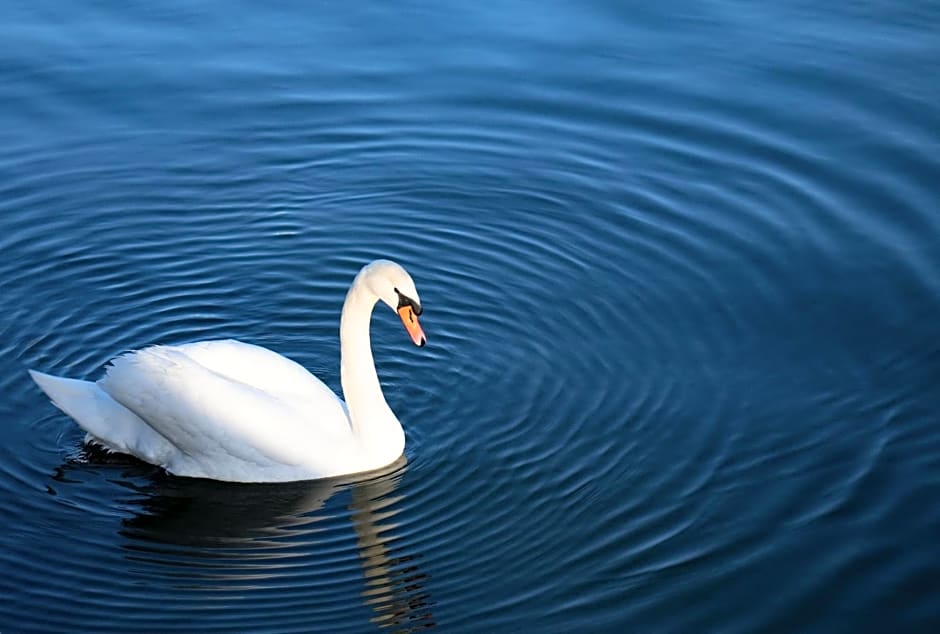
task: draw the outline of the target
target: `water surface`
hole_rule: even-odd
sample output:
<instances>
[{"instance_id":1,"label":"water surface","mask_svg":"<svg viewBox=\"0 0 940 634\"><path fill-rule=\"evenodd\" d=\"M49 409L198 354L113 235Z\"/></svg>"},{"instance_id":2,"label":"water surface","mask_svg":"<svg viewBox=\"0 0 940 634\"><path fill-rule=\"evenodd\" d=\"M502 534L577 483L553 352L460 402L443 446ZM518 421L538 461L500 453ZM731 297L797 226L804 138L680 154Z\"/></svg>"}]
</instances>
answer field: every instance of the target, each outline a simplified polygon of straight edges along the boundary
<instances>
[{"instance_id":1,"label":"water surface","mask_svg":"<svg viewBox=\"0 0 940 634\"><path fill-rule=\"evenodd\" d=\"M929 632L940 625L935 579L940 578L940 320L940 65L940 10L934 2L870 2L826 9L802 2L613 3L609 2L197 3L130 4L7 2L0 34L0 498L0 632L253 631L261 632L508 631ZM366 480L246 486L174 478L138 462L85 449L79 429L45 400L24 369L93 379L113 355L149 344L233 337L286 353L339 390L338 318L346 288L360 266L375 257L393 257L412 271L424 304L429 346L418 351L386 310L373 318L373 343L382 384L409 437L404 461Z\"/></svg>"}]
</instances>

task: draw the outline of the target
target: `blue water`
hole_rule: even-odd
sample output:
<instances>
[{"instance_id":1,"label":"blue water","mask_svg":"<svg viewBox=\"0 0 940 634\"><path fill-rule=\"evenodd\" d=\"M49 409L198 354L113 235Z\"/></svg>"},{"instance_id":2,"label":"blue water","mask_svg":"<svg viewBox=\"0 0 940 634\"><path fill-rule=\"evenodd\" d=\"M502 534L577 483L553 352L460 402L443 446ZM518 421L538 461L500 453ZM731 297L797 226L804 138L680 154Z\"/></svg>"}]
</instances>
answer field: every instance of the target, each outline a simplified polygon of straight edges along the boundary
<instances>
[{"instance_id":1,"label":"blue water","mask_svg":"<svg viewBox=\"0 0 940 634\"><path fill-rule=\"evenodd\" d=\"M550 1L546 2L17 2L5 1L0 36L0 632L139 631L360 632L436 628L448 632L940 632L940 43L940 5L934 2L812 3ZM429 346L416 350L387 310L372 319L375 356L386 396L407 430L406 460L365 480L242 487L176 478L135 460L83 448L81 431L32 385L25 368L94 379L113 355L150 344L230 337L270 347L296 360L339 390L338 321L344 293L360 265L376 257L394 257L412 272L424 303Z\"/></svg>"}]
</instances>

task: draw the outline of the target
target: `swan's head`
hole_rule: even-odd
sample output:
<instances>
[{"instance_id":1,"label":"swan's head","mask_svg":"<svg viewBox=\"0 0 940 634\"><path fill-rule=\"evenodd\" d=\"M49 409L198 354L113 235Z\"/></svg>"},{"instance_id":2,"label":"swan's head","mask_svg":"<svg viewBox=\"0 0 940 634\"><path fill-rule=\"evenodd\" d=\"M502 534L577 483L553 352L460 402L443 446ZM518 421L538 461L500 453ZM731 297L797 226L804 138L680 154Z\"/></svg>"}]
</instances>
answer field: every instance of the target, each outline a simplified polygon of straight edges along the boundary
<instances>
[{"instance_id":1,"label":"swan's head","mask_svg":"<svg viewBox=\"0 0 940 634\"><path fill-rule=\"evenodd\" d=\"M396 311L415 345L422 347L426 342L426 337L418 319L422 312L420 300L412 278L403 267L396 263L388 260L377 260L365 266L362 273L369 289L373 293L384 303Z\"/></svg>"}]
</instances>

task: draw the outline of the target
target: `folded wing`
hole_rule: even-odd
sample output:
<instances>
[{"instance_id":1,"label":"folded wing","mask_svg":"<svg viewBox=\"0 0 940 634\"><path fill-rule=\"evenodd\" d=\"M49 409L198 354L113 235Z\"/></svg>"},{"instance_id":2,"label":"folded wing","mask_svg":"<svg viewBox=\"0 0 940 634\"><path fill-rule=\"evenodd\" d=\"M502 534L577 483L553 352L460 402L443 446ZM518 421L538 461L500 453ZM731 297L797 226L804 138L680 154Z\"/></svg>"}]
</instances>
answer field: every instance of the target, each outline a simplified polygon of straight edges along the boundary
<instances>
[{"instance_id":1,"label":"folded wing","mask_svg":"<svg viewBox=\"0 0 940 634\"><path fill-rule=\"evenodd\" d=\"M342 460L350 441L349 425L343 404L326 386L299 365L266 349L231 341L219 341L178 346L155 346L121 356L114 360L99 385L113 399L142 419L179 452L166 467L174 473L236 479L239 473L260 468L295 468L313 472L330 469L332 460Z\"/></svg>"}]
</instances>

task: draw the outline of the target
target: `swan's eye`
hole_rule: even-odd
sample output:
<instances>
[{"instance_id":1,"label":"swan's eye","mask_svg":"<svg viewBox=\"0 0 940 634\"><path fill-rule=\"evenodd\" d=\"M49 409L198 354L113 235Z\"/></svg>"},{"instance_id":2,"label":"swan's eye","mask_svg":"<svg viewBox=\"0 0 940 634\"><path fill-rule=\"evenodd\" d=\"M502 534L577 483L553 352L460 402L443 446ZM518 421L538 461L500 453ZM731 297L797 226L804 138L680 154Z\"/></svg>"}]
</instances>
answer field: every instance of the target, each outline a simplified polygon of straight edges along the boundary
<instances>
[{"instance_id":1,"label":"swan's eye","mask_svg":"<svg viewBox=\"0 0 940 634\"><path fill-rule=\"evenodd\" d=\"M396 288L395 290L399 298L398 307L399 311L403 307L411 307L413 311L413 315L418 315L419 317L422 313L422 307L416 302L402 293Z\"/></svg>"}]
</instances>

